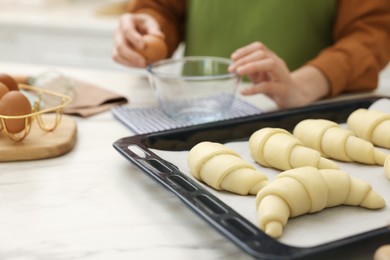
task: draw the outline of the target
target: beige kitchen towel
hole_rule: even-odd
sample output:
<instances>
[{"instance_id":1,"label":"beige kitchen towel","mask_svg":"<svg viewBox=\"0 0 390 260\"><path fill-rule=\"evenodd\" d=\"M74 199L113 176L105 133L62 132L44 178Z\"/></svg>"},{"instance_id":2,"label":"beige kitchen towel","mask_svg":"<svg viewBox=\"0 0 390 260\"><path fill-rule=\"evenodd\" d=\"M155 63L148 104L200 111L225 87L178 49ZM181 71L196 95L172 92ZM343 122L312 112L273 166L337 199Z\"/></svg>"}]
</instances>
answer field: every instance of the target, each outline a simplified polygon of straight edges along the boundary
<instances>
[{"instance_id":1,"label":"beige kitchen towel","mask_svg":"<svg viewBox=\"0 0 390 260\"><path fill-rule=\"evenodd\" d=\"M86 82L63 75L60 71L53 69L49 69L35 76L19 75L12 75L13 78L19 83L27 84L56 92L70 96L73 102L64 108L63 113L73 115L84 117L88 117L109 110L115 106L124 104L128 102L126 98L114 92L90 83Z\"/></svg>"},{"instance_id":2,"label":"beige kitchen towel","mask_svg":"<svg viewBox=\"0 0 390 260\"><path fill-rule=\"evenodd\" d=\"M127 103L128 101L126 98L114 92L97 86L92 84L77 80L73 79L74 85L73 89L74 93L72 102L64 108L63 113L68 114L77 115L83 117L87 117L109 110L113 107L119 105Z\"/></svg>"}]
</instances>

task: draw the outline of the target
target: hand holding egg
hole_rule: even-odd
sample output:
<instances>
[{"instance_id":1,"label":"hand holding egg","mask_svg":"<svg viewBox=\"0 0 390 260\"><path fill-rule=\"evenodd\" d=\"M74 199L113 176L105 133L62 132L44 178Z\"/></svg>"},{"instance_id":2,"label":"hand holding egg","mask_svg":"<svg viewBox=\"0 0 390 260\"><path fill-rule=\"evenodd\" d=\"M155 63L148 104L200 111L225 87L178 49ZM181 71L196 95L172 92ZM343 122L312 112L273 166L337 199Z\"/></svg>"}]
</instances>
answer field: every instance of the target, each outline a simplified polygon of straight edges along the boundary
<instances>
[{"instance_id":1,"label":"hand holding egg","mask_svg":"<svg viewBox=\"0 0 390 260\"><path fill-rule=\"evenodd\" d=\"M159 24L155 18L148 14L134 13L125 13L120 17L118 26L114 34L114 46L112 56L115 61L126 66L133 67L145 67L146 65L167 57L168 53L168 48L164 39L164 34L161 29Z\"/></svg>"},{"instance_id":2,"label":"hand holding egg","mask_svg":"<svg viewBox=\"0 0 390 260\"><path fill-rule=\"evenodd\" d=\"M168 50L166 44L162 38L162 37L155 35L149 34L147 34L142 36L143 40L144 40L145 44L143 49L135 49L136 51L146 59L147 64L149 64L157 61L167 57Z\"/></svg>"}]
</instances>

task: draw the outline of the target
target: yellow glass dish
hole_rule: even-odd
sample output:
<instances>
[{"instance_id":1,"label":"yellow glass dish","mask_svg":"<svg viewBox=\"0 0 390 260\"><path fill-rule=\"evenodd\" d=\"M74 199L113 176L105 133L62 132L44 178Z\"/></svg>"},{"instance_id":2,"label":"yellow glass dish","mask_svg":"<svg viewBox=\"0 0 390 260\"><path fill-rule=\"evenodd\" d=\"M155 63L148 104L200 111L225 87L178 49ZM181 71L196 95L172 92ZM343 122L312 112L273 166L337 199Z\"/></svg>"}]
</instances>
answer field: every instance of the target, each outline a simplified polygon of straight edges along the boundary
<instances>
[{"instance_id":1,"label":"yellow glass dish","mask_svg":"<svg viewBox=\"0 0 390 260\"><path fill-rule=\"evenodd\" d=\"M55 92L49 90L36 87L24 84L19 84L19 89L27 94L31 96L35 96L35 99L32 105L32 112L28 114L17 116L12 116L0 115L0 132L4 130L5 134L12 140L18 142L22 141L27 137L31 130L31 126L32 122L36 119L39 126L43 131L49 132L54 131L59 124L60 124L64 108L72 102L72 99L68 96ZM24 130L18 133L10 133L7 128L4 121L9 119L25 119L25 126ZM58 105L53 106L49 107L44 107L43 102L44 98L58 99ZM43 115L50 113L55 113L55 119L50 121L51 126L45 120Z\"/></svg>"}]
</instances>

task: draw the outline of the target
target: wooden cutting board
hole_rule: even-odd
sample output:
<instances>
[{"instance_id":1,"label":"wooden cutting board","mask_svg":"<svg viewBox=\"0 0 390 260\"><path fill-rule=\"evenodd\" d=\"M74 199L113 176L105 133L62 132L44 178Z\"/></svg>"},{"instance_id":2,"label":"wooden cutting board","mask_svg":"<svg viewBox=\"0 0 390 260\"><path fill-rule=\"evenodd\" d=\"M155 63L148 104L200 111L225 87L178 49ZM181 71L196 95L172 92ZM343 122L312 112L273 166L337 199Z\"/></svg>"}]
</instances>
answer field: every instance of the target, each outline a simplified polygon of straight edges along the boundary
<instances>
[{"instance_id":1,"label":"wooden cutting board","mask_svg":"<svg viewBox=\"0 0 390 260\"><path fill-rule=\"evenodd\" d=\"M42 159L56 157L65 154L73 148L76 141L77 131L77 125L75 120L69 116L63 115L60 123L54 131L50 132L43 131L39 126L35 119L32 123L31 130L27 137L22 142L16 142L10 139L4 132L4 129L0 134L0 162L11 161L18 161ZM49 114L41 116L49 122L53 122L54 115Z\"/></svg>"}]
</instances>

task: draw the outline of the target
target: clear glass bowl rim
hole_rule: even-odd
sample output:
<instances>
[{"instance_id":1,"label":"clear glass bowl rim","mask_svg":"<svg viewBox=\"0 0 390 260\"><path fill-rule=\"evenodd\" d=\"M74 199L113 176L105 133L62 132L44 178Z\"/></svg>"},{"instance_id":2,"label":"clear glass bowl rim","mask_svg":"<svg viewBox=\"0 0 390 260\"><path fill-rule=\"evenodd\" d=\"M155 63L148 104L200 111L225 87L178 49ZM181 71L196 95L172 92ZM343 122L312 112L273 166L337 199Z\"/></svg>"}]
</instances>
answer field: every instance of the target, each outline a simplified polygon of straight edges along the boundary
<instances>
[{"instance_id":1,"label":"clear glass bowl rim","mask_svg":"<svg viewBox=\"0 0 390 260\"><path fill-rule=\"evenodd\" d=\"M203 81L216 80L236 78L239 76L235 73L228 72L225 74L214 75L202 76L185 76L181 77L167 73L159 73L153 70L156 68L165 65L179 62L192 61L215 61L226 64L228 66L233 63L230 59L221 57L205 56L185 56L187 57L168 59L164 59L156 62L149 65L147 69L150 74L159 78L166 79L174 80L199 81Z\"/></svg>"}]
</instances>

